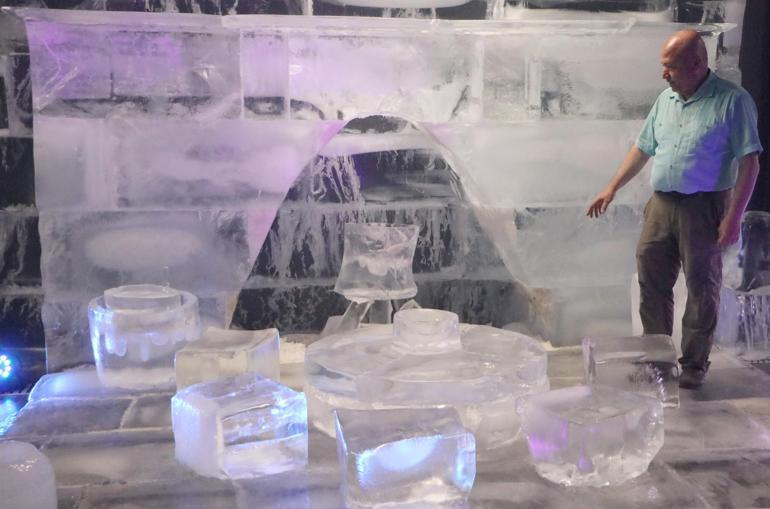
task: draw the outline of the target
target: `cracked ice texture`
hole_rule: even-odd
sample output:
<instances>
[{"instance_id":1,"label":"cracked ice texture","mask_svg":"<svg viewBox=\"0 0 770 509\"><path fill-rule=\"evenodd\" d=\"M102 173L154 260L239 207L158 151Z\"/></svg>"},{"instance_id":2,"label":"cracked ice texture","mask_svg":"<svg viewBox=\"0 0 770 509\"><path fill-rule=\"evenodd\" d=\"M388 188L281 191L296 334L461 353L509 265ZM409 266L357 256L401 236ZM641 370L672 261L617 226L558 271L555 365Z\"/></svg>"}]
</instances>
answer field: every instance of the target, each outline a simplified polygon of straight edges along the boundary
<instances>
[{"instance_id":1,"label":"cracked ice texture","mask_svg":"<svg viewBox=\"0 0 770 509\"><path fill-rule=\"evenodd\" d=\"M200 337L200 323L197 298L193 294L155 285L129 285L105 291L104 296L94 299L89 306L89 321L93 351L99 377L104 385L123 387L162 387L174 384L174 355L186 342L195 341Z\"/></svg>"},{"instance_id":2,"label":"cracked ice texture","mask_svg":"<svg viewBox=\"0 0 770 509\"><path fill-rule=\"evenodd\" d=\"M608 386L595 385L571 387L533 396L527 401L523 427L535 468L540 475L553 482L569 486L601 486L619 484L642 474L663 445L663 406L657 398L616 389Z\"/></svg>"},{"instance_id":3,"label":"cracked ice texture","mask_svg":"<svg viewBox=\"0 0 770 509\"><path fill-rule=\"evenodd\" d=\"M15 441L0 442L0 490L3 507L18 509L55 509L57 505L56 484L53 467L47 457L38 451L36 447L28 443Z\"/></svg>"},{"instance_id":4,"label":"cracked ice texture","mask_svg":"<svg viewBox=\"0 0 770 509\"><path fill-rule=\"evenodd\" d=\"M172 400L172 417L177 459L201 475L222 478L249 478L303 468L307 462L307 411L305 395L252 372L234 377L192 385L177 393Z\"/></svg>"}]
</instances>

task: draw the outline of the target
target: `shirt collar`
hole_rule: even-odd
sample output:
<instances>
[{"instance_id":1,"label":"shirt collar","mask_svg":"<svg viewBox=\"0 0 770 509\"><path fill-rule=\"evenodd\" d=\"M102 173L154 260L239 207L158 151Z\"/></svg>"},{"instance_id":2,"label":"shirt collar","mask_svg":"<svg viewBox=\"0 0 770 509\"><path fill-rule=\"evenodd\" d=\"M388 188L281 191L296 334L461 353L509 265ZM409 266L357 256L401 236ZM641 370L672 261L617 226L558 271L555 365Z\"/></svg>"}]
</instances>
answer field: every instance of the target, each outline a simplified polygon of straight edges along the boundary
<instances>
[{"instance_id":1,"label":"shirt collar","mask_svg":"<svg viewBox=\"0 0 770 509\"><path fill-rule=\"evenodd\" d=\"M704 97L714 96L714 87L716 80L716 76L714 72L709 69L708 74L705 80L691 97L684 101L678 93L670 90L669 98L675 99L685 104L688 104L696 101Z\"/></svg>"}]
</instances>

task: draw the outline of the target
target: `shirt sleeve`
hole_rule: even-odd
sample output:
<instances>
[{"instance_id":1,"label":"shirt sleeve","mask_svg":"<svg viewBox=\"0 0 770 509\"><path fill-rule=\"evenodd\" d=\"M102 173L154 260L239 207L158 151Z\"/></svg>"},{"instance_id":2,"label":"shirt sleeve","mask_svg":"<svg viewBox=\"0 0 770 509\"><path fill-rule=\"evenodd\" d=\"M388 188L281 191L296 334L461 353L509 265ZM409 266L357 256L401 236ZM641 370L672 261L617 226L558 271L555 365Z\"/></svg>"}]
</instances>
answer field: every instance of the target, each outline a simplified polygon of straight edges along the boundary
<instances>
[{"instance_id":1,"label":"shirt sleeve","mask_svg":"<svg viewBox=\"0 0 770 509\"><path fill-rule=\"evenodd\" d=\"M654 127L657 114L659 99L659 97L653 105L637 138L635 144L641 151L650 156L654 156L657 147L657 143L655 137Z\"/></svg>"},{"instance_id":2,"label":"shirt sleeve","mask_svg":"<svg viewBox=\"0 0 770 509\"><path fill-rule=\"evenodd\" d=\"M759 137L757 125L757 108L752 98L747 92L743 91L735 96L730 113L730 129L729 140L732 151L736 158L740 158L746 155L756 152L762 152L763 149Z\"/></svg>"}]
</instances>

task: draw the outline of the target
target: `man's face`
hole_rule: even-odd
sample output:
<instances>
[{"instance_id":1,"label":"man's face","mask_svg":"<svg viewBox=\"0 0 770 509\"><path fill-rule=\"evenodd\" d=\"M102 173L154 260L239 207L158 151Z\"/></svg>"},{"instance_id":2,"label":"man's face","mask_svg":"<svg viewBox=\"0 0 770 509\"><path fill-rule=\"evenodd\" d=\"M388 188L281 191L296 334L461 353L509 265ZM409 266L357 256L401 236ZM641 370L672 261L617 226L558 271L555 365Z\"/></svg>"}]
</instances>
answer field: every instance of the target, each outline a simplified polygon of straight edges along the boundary
<instances>
[{"instance_id":1,"label":"man's face","mask_svg":"<svg viewBox=\"0 0 770 509\"><path fill-rule=\"evenodd\" d=\"M664 48L661 54L662 78L668 82L673 91L680 93L692 93L697 81L696 70L696 66L692 59L684 58L680 52L670 49Z\"/></svg>"}]
</instances>

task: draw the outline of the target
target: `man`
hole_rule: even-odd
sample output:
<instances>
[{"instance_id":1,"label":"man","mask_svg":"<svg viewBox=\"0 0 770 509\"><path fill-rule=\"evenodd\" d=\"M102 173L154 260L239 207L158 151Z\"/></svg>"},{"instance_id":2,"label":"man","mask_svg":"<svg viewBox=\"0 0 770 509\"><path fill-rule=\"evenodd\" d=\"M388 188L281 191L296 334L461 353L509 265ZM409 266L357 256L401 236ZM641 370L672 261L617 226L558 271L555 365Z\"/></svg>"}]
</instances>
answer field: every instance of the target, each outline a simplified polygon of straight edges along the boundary
<instances>
[{"instance_id":1,"label":"man","mask_svg":"<svg viewBox=\"0 0 770 509\"><path fill-rule=\"evenodd\" d=\"M752 194L759 169L758 156L762 149L757 131L757 111L754 102L744 89L718 77L708 69L706 46L695 30L682 30L668 39L661 51L662 76L671 86L660 94L652 108L638 137L608 185L592 200L587 211L588 217L597 217L605 212L619 189L637 175L650 157L654 156L651 182L654 192L645 208L643 226L636 253L641 298L640 311L645 334L673 334L673 288L681 267L685 274L688 296L682 324L682 347L680 387L690 389L700 388L710 364L708 360L718 313L721 282L721 249L736 242L739 238L741 217Z\"/></svg>"}]
</instances>

